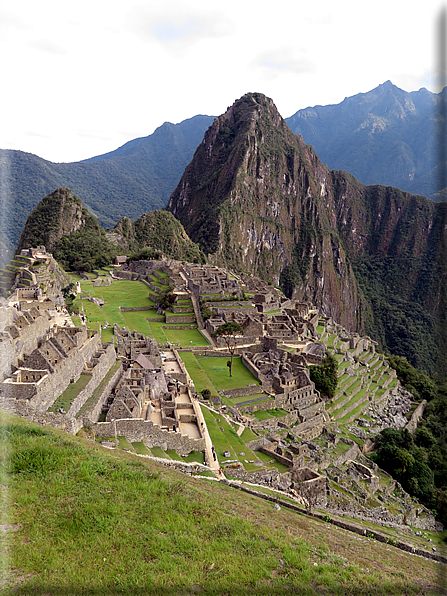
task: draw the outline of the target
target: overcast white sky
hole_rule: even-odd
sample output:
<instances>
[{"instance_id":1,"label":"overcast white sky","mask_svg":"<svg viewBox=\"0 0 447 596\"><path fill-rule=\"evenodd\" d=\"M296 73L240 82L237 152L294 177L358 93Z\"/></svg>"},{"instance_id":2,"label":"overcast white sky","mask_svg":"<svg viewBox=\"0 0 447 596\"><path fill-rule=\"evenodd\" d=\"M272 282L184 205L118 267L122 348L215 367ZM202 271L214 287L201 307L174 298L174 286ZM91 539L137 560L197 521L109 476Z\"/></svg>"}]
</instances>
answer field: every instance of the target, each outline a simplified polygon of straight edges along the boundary
<instances>
[{"instance_id":1,"label":"overcast white sky","mask_svg":"<svg viewBox=\"0 0 447 596\"><path fill-rule=\"evenodd\" d=\"M421 4L392 0L363 3L356 0L327 1L275 0L267 3L251 0L77 0L71 3L60 0L0 0L1 87L0 100L0 148L23 150L55 162L76 161L114 150L129 140L150 134L165 121L176 123L198 114L218 115L246 92L263 92L273 99L283 117L288 117L304 107L339 103L346 97L371 90L388 79L407 92L424 87L439 92L435 77L437 61L437 21L446 2L427 0Z\"/></svg>"}]
</instances>

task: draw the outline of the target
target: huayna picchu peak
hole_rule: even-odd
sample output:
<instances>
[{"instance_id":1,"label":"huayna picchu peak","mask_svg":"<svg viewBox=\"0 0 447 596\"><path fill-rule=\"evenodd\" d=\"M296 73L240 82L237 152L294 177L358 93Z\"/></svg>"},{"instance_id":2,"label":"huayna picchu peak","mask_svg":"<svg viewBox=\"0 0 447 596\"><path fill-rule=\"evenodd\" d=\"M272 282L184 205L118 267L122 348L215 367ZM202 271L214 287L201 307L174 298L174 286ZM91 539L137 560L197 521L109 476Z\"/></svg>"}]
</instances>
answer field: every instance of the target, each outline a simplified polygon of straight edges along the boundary
<instances>
[{"instance_id":1,"label":"huayna picchu peak","mask_svg":"<svg viewBox=\"0 0 447 596\"><path fill-rule=\"evenodd\" d=\"M391 187L363 185L347 172L331 171L322 164L312 147L292 133L270 99L259 93L248 93L238 100L209 128L169 201L168 208L183 224L188 234L213 261L240 271L254 272L274 284L280 285L286 294L298 299L308 298L349 329L359 329L377 337L382 347L410 358L413 363L433 372L446 370L445 358L436 347L435 335L445 314L436 296L443 296L442 278L428 274L440 257L438 244L443 207L422 196L415 196Z\"/></svg>"}]
</instances>

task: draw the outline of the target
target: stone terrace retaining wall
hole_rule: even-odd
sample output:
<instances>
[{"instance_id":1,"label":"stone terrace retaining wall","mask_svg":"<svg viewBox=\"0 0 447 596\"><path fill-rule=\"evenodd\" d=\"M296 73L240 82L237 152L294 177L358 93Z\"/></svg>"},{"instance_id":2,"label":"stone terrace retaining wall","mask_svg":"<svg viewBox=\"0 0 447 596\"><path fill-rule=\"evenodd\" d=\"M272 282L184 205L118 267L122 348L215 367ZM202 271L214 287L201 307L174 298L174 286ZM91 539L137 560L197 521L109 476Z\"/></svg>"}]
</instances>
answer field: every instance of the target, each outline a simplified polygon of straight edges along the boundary
<instances>
[{"instance_id":1,"label":"stone terrace retaining wall","mask_svg":"<svg viewBox=\"0 0 447 596\"><path fill-rule=\"evenodd\" d=\"M182 455L186 455L193 451L205 451L205 438L194 439L177 432L170 432L162 429L151 421L140 419L121 419L110 422L97 422L94 427L96 435L107 437L114 436L116 428L117 435L124 436L131 442L138 442L143 441L149 448L152 447L166 445L168 449L173 449Z\"/></svg>"},{"instance_id":2,"label":"stone terrace retaining wall","mask_svg":"<svg viewBox=\"0 0 447 596\"><path fill-rule=\"evenodd\" d=\"M239 388L231 390L224 390L221 392L225 397L232 398L238 397L246 395L251 395L256 394L262 391L262 386L257 385L255 386L247 387L243 388Z\"/></svg>"},{"instance_id":3,"label":"stone terrace retaining wall","mask_svg":"<svg viewBox=\"0 0 447 596\"><path fill-rule=\"evenodd\" d=\"M68 412L68 416L74 416L92 394L110 368L116 361L116 354L114 346L111 342L107 346L103 354L101 354L96 365L94 367L90 372L92 378L87 384L85 388L80 392L73 402Z\"/></svg>"},{"instance_id":4,"label":"stone terrace retaining wall","mask_svg":"<svg viewBox=\"0 0 447 596\"><path fill-rule=\"evenodd\" d=\"M183 323L195 323L196 321L195 315L191 314L191 315L176 316L170 315L167 313L165 313L166 323L178 324Z\"/></svg>"},{"instance_id":5,"label":"stone terrace retaining wall","mask_svg":"<svg viewBox=\"0 0 447 596\"><path fill-rule=\"evenodd\" d=\"M81 420L77 420L73 418L69 418L65 415L59 413L45 412L38 412L27 402L4 398L0 398L0 409L7 411L35 423L44 426L51 426L67 432L71 434L75 434L82 428L83 424Z\"/></svg>"},{"instance_id":6,"label":"stone terrace retaining wall","mask_svg":"<svg viewBox=\"0 0 447 596\"><path fill-rule=\"evenodd\" d=\"M239 407L240 413L251 413L255 411L262 410L267 410L276 408L276 403L274 399L267 399L266 401L262 401L252 404L245 405Z\"/></svg>"},{"instance_id":7,"label":"stone terrace retaining wall","mask_svg":"<svg viewBox=\"0 0 447 596\"><path fill-rule=\"evenodd\" d=\"M409 422L405 427L405 429L408 429L410 433L414 434L416 430L418 422L423 415L427 403L424 399L417 407L413 413Z\"/></svg>"},{"instance_id":8,"label":"stone terrace retaining wall","mask_svg":"<svg viewBox=\"0 0 447 596\"><path fill-rule=\"evenodd\" d=\"M86 413L81 415L80 418L83 422L83 426L87 424L97 422L102 411L102 407L106 401L108 397L111 392L115 387L122 374L123 370L122 363L100 393L96 402Z\"/></svg>"},{"instance_id":9,"label":"stone terrace retaining wall","mask_svg":"<svg viewBox=\"0 0 447 596\"><path fill-rule=\"evenodd\" d=\"M120 305L119 310L122 312L144 311L154 310L150 306L142 307L133 307L135 308L127 307L121 307Z\"/></svg>"}]
</instances>

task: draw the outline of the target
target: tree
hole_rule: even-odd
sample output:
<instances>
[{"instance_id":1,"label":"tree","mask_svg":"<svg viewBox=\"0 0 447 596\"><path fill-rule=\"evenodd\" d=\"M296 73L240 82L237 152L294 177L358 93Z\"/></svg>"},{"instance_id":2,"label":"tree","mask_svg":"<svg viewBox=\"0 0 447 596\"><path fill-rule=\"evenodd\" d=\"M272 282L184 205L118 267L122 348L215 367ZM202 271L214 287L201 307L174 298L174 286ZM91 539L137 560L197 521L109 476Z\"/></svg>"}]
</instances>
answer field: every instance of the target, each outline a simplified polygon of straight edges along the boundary
<instances>
[{"instance_id":1,"label":"tree","mask_svg":"<svg viewBox=\"0 0 447 596\"><path fill-rule=\"evenodd\" d=\"M330 398L333 398L335 394L338 382L338 367L336 359L330 354L324 358L322 365L309 367L311 380L315 383L316 389Z\"/></svg>"},{"instance_id":2,"label":"tree","mask_svg":"<svg viewBox=\"0 0 447 596\"><path fill-rule=\"evenodd\" d=\"M228 365L230 377L232 376L232 370L233 358L235 350L236 344L235 338L239 335L243 335L243 329L239 323L233 322L227 322L222 325L213 333L213 337L222 337L224 340L228 350L230 352L231 358Z\"/></svg>"},{"instance_id":3,"label":"tree","mask_svg":"<svg viewBox=\"0 0 447 596\"><path fill-rule=\"evenodd\" d=\"M202 390L201 394L203 399L208 400L211 398L211 391L208 389L206 388Z\"/></svg>"}]
</instances>

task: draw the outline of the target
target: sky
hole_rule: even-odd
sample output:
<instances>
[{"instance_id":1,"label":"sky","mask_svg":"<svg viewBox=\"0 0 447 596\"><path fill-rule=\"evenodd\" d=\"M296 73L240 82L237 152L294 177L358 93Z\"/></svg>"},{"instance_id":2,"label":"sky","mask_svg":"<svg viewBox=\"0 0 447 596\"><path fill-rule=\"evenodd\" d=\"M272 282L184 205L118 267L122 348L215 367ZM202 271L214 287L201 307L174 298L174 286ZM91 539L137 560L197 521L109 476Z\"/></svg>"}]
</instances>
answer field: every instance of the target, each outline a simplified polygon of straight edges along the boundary
<instances>
[{"instance_id":1,"label":"sky","mask_svg":"<svg viewBox=\"0 0 447 596\"><path fill-rule=\"evenodd\" d=\"M132 139L149 135L166 121L176 123L200 114L219 116L246 92L261 92L273 99L284 119L305 107L340 103L344 98L369 91L388 80L408 92L424 87L435 92L441 91L439 67L446 63L439 60L439 18L447 2L428 0L421 4L392 0L363 3L351 0L329 1L276 0L269 2L246 0L95 0L68 2L55 0L0 0L1 91L0 96L0 148L27 151L53 162L74 162L111 151Z\"/></svg>"}]
</instances>

